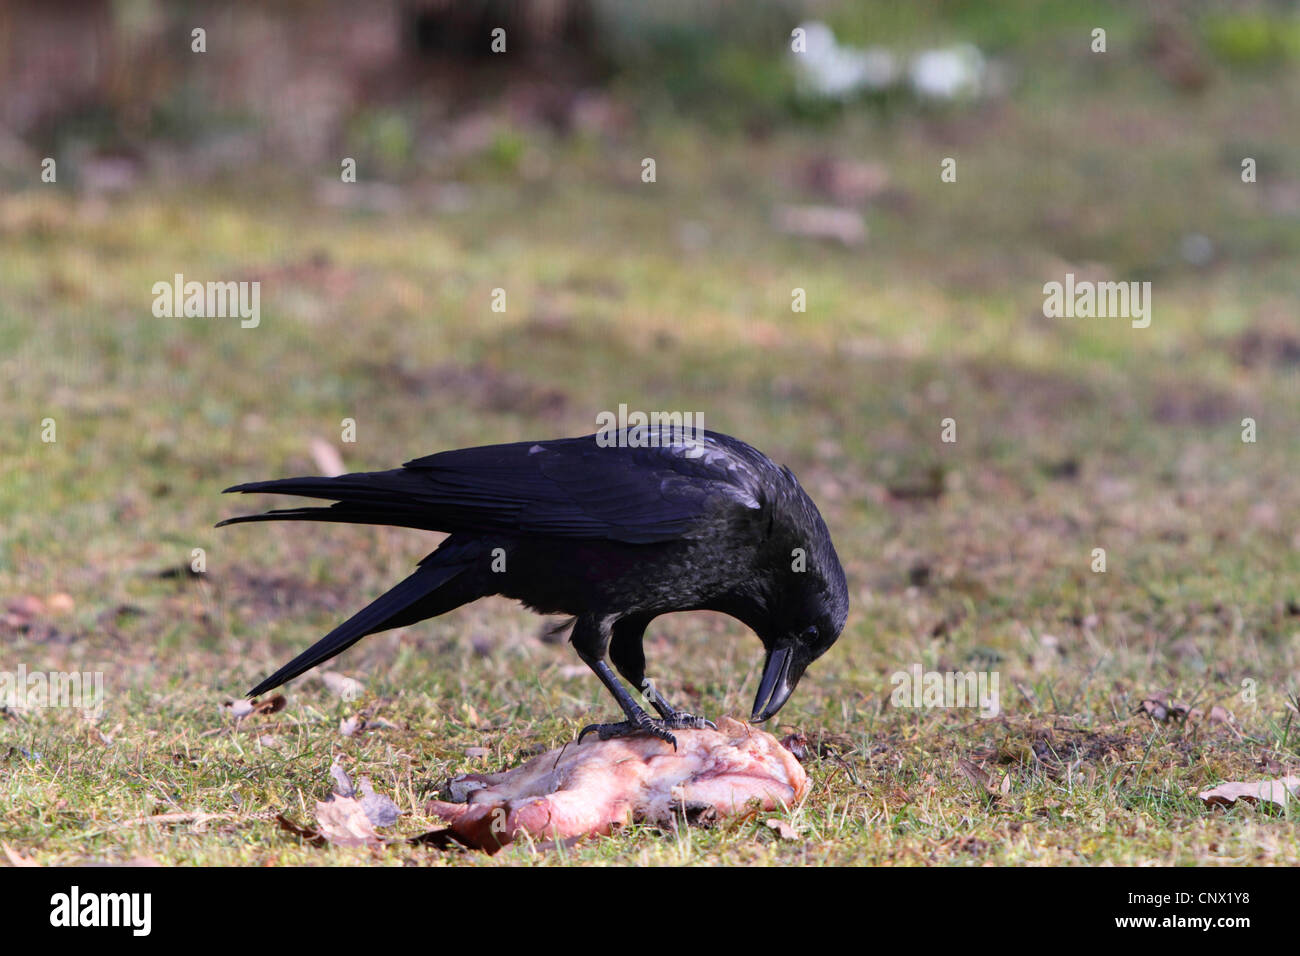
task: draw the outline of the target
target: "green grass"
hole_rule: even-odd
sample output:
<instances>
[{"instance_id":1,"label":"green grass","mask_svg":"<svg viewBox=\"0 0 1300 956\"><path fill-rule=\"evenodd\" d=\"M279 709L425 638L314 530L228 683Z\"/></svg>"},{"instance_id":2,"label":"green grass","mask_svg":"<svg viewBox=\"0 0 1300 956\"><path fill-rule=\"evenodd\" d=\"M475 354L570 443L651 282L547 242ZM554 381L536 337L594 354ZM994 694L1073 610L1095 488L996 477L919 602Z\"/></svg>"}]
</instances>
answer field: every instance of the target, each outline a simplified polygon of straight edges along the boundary
<instances>
[{"instance_id":1,"label":"green grass","mask_svg":"<svg viewBox=\"0 0 1300 956\"><path fill-rule=\"evenodd\" d=\"M547 172L531 183L468 158L437 173L470 181L467 208L368 214L319 206L311 186L270 168L198 187L157 182L111 201L46 186L0 197L0 595L72 595L73 610L3 631L3 670L103 669L108 702L97 724L61 710L0 715L0 840L41 862L548 864L607 863L1189 864L1300 861L1294 812L1207 811L1194 794L1217 783L1295 773L1300 757L1294 698L1300 673L1299 402L1292 352L1300 229L1269 197L1295 185L1300 133L1276 120L1300 91L1294 72L1222 74L1199 96L1177 93L1132 55L1097 64L1058 34L1047 34L1010 101L961 111L851 115L832 128L782 128L757 140L695 122L655 122L604 142L525 133ZM811 738L811 795L789 814L802 838L778 843L759 817L667 834L639 827L554 852L519 846L492 859L400 844L380 850L315 849L274 825L276 812L308 823L338 755L405 810L395 836L432 829L420 807L456 772L502 768L565 740L611 704L567 648L542 644L538 619L497 600L358 644L336 666L367 684L362 699L344 704L311 677L291 686L286 710L236 723L219 707L404 574L434 541L410 531L306 525L211 528L246 505L218 495L234 482L314 471L308 440L338 440L341 419L357 419L358 443L340 446L348 467L368 470L459 445L585 433L619 405L692 410L791 465L824 511L849 576L853 607L841 642L809 672L780 721ZM671 699L711 715L746 713L760 657L759 641L734 622L701 613L657 621L647 641L652 674ZM883 163L893 199L868 205L869 241L847 251L779 236L769 225L773 202L821 201L796 172L820 154ZM1149 330L1120 319L1043 320L1041 285L1070 271L1153 281L1155 313ZM245 331L234 320L154 319L150 286L178 271L194 279L261 279L262 326ZM893 708L889 676L916 663L935 670L997 669L1003 714ZM1160 690L1205 711L1220 703L1237 723L1155 723L1133 711ZM900 504L886 490L937 470L943 479L938 499ZM1218 257L1199 271L1178 258L1181 237L1208 233ZM345 739L338 722L365 709L390 726ZM138 822L151 814L198 811L222 815L203 826ZM1237 176L1245 149L1276 159L1251 187ZM198 548L208 555L202 578L159 578ZM684 223L703 224L709 244L690 252L678 240ZM958 183L939 183L939 160L958 157ZM659 183L638 182L644 155L657 157ZM981 767L996 794L972 782L957 761ZM957 444L939 442L941 418L958 420ZM1258 419L1259 442L1242 444L1240 420ZM794 286L808 290L808 313L789 311ZM1089 570L1094 547L1107 549L1108 573ZM57 420L58 442L40 441L42 418ZM495 287L508 290L505 314L489 310Z\"/></svg>"}]
</instances>

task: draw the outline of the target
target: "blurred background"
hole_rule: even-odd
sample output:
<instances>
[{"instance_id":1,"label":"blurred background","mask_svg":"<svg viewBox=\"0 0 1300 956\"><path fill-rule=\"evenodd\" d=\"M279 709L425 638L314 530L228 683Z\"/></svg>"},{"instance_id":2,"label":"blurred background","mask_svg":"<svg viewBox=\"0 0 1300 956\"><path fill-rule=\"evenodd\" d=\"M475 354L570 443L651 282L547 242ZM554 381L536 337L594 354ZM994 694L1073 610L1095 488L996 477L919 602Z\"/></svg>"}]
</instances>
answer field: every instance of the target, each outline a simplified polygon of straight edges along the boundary
<instances>
[{"instance_id":1,"label":"blurred background","mask_svg":"<svg viewBox=\"0 0 1300 956\"><path fill-rule=\"evenodd\" d=\"M201 732L212 700L238 692L403 575L431 542L393 529L261 525L213 531L212 524L248 505L219 496L232 483L343 467L375 470L450 447L591 433L602 409L687 410L790 465L822 508L848 572L854 604L845 638L809 675L783 717L845 735L943 731L948 714L888 711L889 674L908 667L999 669L1006 709L1117 720L1154 691L1237 703L1245 679L1278 714L1300 675L1300 443L1300 325L1300 18L1293 4L1269 2L637 2L609 0L203 3L7 0L0 8L0 549L0 637L33 668L112 660L109 704L168 733ZM429 751L497 722L561 739L602 697L565 649L546 648L534 616L488 601L426 625L368 639L338 665L405 701ZM657 681L691 710L740 712L756 674L758 642L733 621L694 614L655 623L648 649ZM1119 318L1045 318L1043 285L1066 277L1152 283L1150 328ZM153 285L180 273L188 280L261 282L260 322L155 316ZM301 692L330 714L327 691L305 679Z\"/></svg>"}]
</instances>

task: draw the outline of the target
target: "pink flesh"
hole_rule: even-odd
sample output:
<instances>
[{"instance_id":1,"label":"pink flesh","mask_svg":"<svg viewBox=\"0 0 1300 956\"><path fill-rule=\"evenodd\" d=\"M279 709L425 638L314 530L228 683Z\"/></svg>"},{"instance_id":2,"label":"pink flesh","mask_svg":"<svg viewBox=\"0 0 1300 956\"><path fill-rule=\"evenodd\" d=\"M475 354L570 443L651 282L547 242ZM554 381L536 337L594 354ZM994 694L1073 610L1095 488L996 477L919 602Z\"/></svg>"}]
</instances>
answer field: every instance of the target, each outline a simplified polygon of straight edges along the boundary
<instances>
[{"instance_id":1,"label":"pink flesh","mask_svg":"<svg viewBox=\"0 0 1300 956\"><path fill-rule=\"evenodd\" d=\"M452 781L453 792L471 790L465 803L429 801L426 811L445 820L461 842L493 853L526 834L537 840L561 840L592 833L607 833L616 826L636 822L670 825L683 810L719 819L755 808L769 812L795 804L807 790L807 776L796 759L772 735L730 718L722 718L716 730L675 730L678 749L647 735L570 745L545 753L512 770L490 775L465 775Z\"/></svg>"}]
</instances>

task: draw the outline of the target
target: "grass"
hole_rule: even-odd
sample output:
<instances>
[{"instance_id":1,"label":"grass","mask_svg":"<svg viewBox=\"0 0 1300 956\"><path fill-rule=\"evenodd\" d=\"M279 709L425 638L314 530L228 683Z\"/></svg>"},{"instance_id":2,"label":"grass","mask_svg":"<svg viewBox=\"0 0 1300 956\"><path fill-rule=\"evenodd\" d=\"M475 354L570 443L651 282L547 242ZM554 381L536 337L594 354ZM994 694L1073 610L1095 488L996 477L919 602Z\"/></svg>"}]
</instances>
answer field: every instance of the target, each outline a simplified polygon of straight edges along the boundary
<instances>
[{"instance_id":1,"label":"grass","mask_svg":"<svg viewBox=\"0 0 1300 956\"><path fill-rule=\"evenodd\" d=\"M1194 794L1220 782L1294 774L1300 759L1295 701L1300 664L1300 504L1294 261L1300 230L1271 197L1295 184L1296 130L1272 121L1299 92L1295 72L1222 74L1198 97L1176 92L1133 56L1098 64L1054 34L1005 103L944 111L850 116L831 128L780 128L760 138L662 119L612 139L564 139L529 130L532 180L461 157L439 174L470 183L464 208L373 213L321 206L311 184L270 168L196 186L159 180L115 199L38 186L0 198L0 595L71 595L72 609L3 624L5 670L103 670L107 700L98 722L58 709L0 714L0 840L40 862L545 864L1293 864L1300 860L1294 811L1206 810ZM811 795L787 814L801 837L781 843L760 817L668 833L638 827L555 851L521 845L491 859L399 843L380 850L316 849L273 823L276 812L308 823L337 757L402 807L394 836L432 829L420 807L456 772L502 768L563 741L611 704L568 649L541 641L542 622L506 602L486 601L426 624L366 639L336 663L366 689L346 703L313 677L292 685L286 710L237 722L220 706L403 575L435 542L410 531L322 526L211 527L243 506L218 495L233 482L314 471L307 444L355 418L358 442L340 446L349 468L380 468L446 447L591 432L598 411L618 407L690 409L791 465L824 511L850 579L853 610L841 642L811 670L779 720L810 739ZM702 613L659 620L647 639L652 676L674 702L713 715L746 713L760 661L758 641L735 622ZM769 225L774 201L822 201L797 172L822 155L879 162L889 173L889 196L866 207L868 242L846 250L778 236ZM1044 320L1041 285L1070 271L1154 282L1154 322L1142 331L1122 319ZM153 318L151 284L174 275L262 280L262 322ZM892 707L890 675L918 663L929 670L997 670L1002 713ZM1155 722L1137 707L1160 691L1207 714L1218 703L1234 719ZM1216 258L1198 269L1177 254L1185 234L1207 234ZM1239 152L1280 158L1253 186L1239 182ZM936 497L903 503L888 489L937 477ZM206 823L153 824L142 818L181 811L218 814ZM344 738L339 721L364 711L379 728ZM204 575L162 574L188 564L193 548L205 549ZM958 157L958 183L939 183L940 158ZM639 183L642 156L656 156L660 181ZM808 290L808 313L790 312L791 288ZM957 419L957 443L940 442L940 420ZM1258 420L1259 441L1241 442L1242 418ZM492 289L507 289L506 312L490 311ZM39 439L45 417L56 420L57 442ZM1090 570L1097 547L1106 548L1107 573Z\"/></svg>"}]
</instances>

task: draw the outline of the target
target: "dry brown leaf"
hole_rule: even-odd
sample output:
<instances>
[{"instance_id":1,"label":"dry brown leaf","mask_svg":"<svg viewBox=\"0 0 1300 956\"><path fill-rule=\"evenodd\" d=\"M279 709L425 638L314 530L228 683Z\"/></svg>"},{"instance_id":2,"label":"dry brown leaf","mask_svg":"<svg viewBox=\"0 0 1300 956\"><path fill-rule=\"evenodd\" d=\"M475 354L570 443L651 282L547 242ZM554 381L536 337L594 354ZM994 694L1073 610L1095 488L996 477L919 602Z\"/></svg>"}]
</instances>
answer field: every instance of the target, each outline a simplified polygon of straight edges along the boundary
<instances>
[{"instance_id":1,"label":"dry brown leaf","mask_svg":"<svg viewBox=\"0 0 1300 956\"><path fill-rule=\"evenodd\" d=\"M276 814L275 821L283 830L299 837L314 846L325 846L327 842L324 836L319 831L298 824L283 814Z\"/></svg>"},{"instance_id":2,"label":"dry brown leaf","mask_svg":"<svg viewBox=\"0 0 1300 956\"><path fill-rule=\"evenodd\" d=\"M360 801L363 811L374 826L379 827L393 826L400 815L400 811L396 804L386 795L376 793L369 778L362 776L359 782L361 797Z\"/></svg>"},{"instance_id":3,"label":"dry brown leaf","mask_svg":"<svg viewBox=\"0 0 1300 956\"><path fill-rule=\"evenodd\" d=\"M336 757L329 770L330 775L334 782L334 793L343 797L355 797L355 788L349 776L339 761L339 757Z\"/></svg>"},{"instance_id":4,"label":"dry brown leaf","mask_svg":"<svg viewBox=\"0 0 1300 956\"><path fill-rule=\"evenodd\" d=\"M316 805L316 819L321 834L330 844L347 847L378 845L382 842L360 802L352 798L336 796L327 801L318 801Z\"/></svg>"},{"instance_id":5,"label":"dry brown leaf","mask_svg":"<svg viewBox=\"0 0 1300 956\"><path fill-rule=\"evenodd\" d=\"M286 697L280 693L271 697L261 701L255 699L251 702L253 706L253 713L259 715L263 715L275 713L283 709L286 705Z\"/></svg>"},{"instance_id":6,"label":"dry brown leaf","mask_svg":"<svg viewBox=\"0 0 1300 956\"><path fill-rule=\"evenodd\" d=\"M800 839L798 831L788 822L777 818L773 818L765 821L765 825L775 833L779 839L786 841L797 841Z\"/></svg>"},{"instance_id":7,"label":"dry brown leaf","mask_svg":"<svg viewBox=\"0 0 1300 956\"><path fill-rule=\"evenodd\" d=\"M1246 782L1228 782L1201 792L1198 796L1209 806L1231 806L1240 800L1252 805L1256 805L1261 802L1281 808L1285 807L1288 799L1294 797L1300 797L1300 776L1289 776L1273 780Z\"/></svg>"},{"instance_id":8,"label":"dry brown leaf","mask_svg":"<svg viewBox=\"0 0 1300 956\"><path fill-rule=\"evenodd\" d=\"M481 725L482 721L476 709L468 701L462 702L462 709L466 715L467 721L470 726L477 727Z\"/></svg>"},{"instance_id":9,"label":"dry brown leaf","mask_svg":"<svg viewBox=\"0 0 1300 956\"><path fill-rule=\"evenodd\" d=\"M957 764L960 772L973 784L979 789L986 791L989 787L989 776L983 769L965 758L958 758Z\"/></svg>"},{"instance_id":10,"label":"dry brown leaf","mask_svg":"<svg viewBox=\"0 0 1300 956\"><path fill-rule=\"evenodd\" d=\"M322 836L331 843L343 846L356 846L383 843L373 827L393 825L401 812L391 799L375 792L371 782L366 776L360 779L361 798L356 800L356 789L343 767L337 761L331 765L330 773L335 785L335 792L328 801L317 803L317 820Z\"/></svg>"},{"instance_id":11,"label":"dry brown leaf","mask_svg":"<svg viewBox=\"0 0 1300 956\"><path fill-rule=\"evenodd\" d=\"M1170 701L1164 694L1156 694L1142 700L1134 713L1144 713L1157 722L1165 722L1171 719L1181 721L1189 716L1189 711L1186 706L1175 701Z\"/></svg>"}]
</instances>

